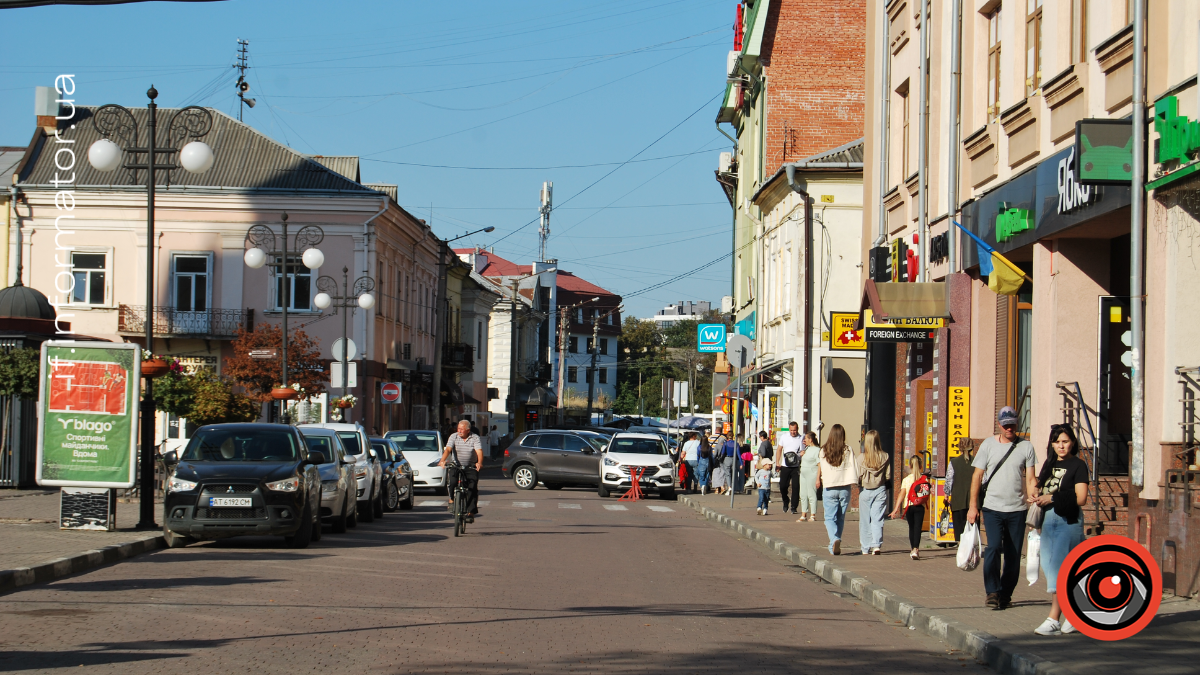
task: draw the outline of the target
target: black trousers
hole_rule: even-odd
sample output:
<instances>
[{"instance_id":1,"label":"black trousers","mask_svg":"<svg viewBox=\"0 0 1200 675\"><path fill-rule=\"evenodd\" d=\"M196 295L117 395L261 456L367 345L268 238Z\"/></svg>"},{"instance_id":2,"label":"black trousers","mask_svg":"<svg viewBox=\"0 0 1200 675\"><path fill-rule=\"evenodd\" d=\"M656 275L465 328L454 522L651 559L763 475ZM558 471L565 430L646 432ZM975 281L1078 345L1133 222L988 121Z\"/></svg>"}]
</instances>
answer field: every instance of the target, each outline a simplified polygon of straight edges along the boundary
<instances>
[{"instance_id":1,"label":"black trousers","mask_svg":"<svg viewBox=\"0 0 1200 675\"><path fill-rule=\"evenodd\" d=\"M781 495L782 508L786 511L790 510L794 511L798 508L800 496L799 493L800 486L799 479L799 467L793 467L781 466L779 470L779 488Z\"/></svg>"},{"instance_id":2,"label":"black trousers","mask_svg":"<svg viewBox=\"0 0 1200 675\"><path fill-rule=\"evenodd\" d=\"M452 497L458 480L457 473L460 469L463 473L463 478L467 492L466 508L468 514L478 514L478 509L477 505L478 499L478 471L472 466L459 469L453 466L447 466L447 485L449 493Z\"/></svg>"},{"instance_id":3,"label":"black trousers","mask_svg":"<svg viewBox=\"0 0 1200 675\"><path fill-rule=\"evenodd\" d=\"M967 523L966 515L967 515L969 509L962 509L960 510L952 510L951 514L954 532L955 543L960 542L959 541Z\"/></svg>"},{"instance_id":4,"label":"black trousers","mask_svg":"<svg viewBox=\"0 0 1200 675\"><path fill-rule=\"evenodd\" d=\"M926 507L924 506L909 505L905 513L905 517L908 524L910 548L915 549L920 547L920 543Z\"/></svg>"}]
</instances>

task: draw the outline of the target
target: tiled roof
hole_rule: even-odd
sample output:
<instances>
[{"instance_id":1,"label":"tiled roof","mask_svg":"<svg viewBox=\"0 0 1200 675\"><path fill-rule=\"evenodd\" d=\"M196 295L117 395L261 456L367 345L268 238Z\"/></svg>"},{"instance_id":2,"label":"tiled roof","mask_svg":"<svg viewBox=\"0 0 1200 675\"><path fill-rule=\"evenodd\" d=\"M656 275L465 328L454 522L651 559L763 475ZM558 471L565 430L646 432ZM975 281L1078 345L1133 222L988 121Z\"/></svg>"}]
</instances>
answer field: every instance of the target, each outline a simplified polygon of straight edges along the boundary
<instances>
[{"instance_id":1,"label":"tiled roof","mask_svg":"<svg viewBox=\"0 0 1200 675\"><path fill-rule=\"evenodd\" d=\"M522 265L514 263L490 252L467 248L453 249L456 254L469 254L474 253L487 257L487 264L478 274L490 278L520 276L528 274L532 271L532 265ZM556 275L557 287L562 290L597 295L604 295L615 296L616 294L583 279L570 272L560 269Z\"/></svg>"}]
</instances>

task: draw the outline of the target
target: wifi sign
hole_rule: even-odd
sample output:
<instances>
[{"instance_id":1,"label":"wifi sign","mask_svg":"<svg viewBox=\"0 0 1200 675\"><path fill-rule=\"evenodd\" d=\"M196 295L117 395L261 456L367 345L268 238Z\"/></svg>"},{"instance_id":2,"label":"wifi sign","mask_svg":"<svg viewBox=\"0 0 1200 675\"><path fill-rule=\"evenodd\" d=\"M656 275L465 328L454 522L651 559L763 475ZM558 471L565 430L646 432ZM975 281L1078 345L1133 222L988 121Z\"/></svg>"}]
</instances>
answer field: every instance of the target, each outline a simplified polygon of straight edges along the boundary
<instances>
[{"instance_id":1,"label":"wifi sign","mask_svg":"<svg viewBox=\"0 0 1200 675\"><path fill-rule=\"evenodd\" d=\"M726 326L723 324L698 324L698 351L702 353L720 352L724 352L726 347Z\"/></svg>"}]
</instances>

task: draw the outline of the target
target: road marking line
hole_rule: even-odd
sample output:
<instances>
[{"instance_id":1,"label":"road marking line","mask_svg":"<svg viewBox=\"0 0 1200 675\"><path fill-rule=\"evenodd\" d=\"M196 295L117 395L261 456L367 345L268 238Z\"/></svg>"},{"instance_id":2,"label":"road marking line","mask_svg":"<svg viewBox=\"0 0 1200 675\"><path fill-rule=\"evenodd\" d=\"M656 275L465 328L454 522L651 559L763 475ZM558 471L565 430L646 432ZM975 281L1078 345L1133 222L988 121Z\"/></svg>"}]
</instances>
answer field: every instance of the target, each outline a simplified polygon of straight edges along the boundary
<instances>
[{"instance_id":1,"label":"road marking line","mask_svg":"<svg viewBox=\"0 0 1200 675\"><path fill-rule=\"evenodd\" d=\"M447 503L442 501L436 500L429 501L425 501L418 503L418 506L423 507L430 507L443 506Z\"/></svg>"},{"instance_id":2,"label":"road marking line","mask_svg":"<svg viewBox=\"0 0 1200 675\"><path fill-rule=\"evenodd\" d=\"M513 507L522 508L532 508L536 505L534 502L520 501L513 501Z\"/></svg>"},{"instance_id":3,"label":"road marking line","mask_svg":"<svg viewBox=\"0 0 1200 675\"><path fill-rule=\"evenodd\" d=\"M490 505L490 501L488 500L481 500L476 503L480 506L488 506Z\"/></svg>"},{"instance_id":4,"label":"road marking line","mask_svg":"<svg viewBox=\"0 0 1200 675\"><path fill-rule=\"evenodd\" d=\"M658 512L674 512L674 509L665 506L661 506L647 505L647 508L653 511Z\"/></svg>"},{"instance_id":5,"label":"road marking line","mask_svg":"<svg viewBox=\"0 0 1200 675\"><path fill-rule=\"evenodd\" d=\"M628 511L627 507L623 505L611 504L602 505L604 509L612 511Z\"/></svg>"},{"instance_id":6,"label":"road marking line","mask_svg":"<svg viewBox=\"0 0 1200 675\"><path fill-rule=\"evenodd\" d=\"M563 503L559 503L558 506L561 509L581 509L581 504Z\"/></svg>"}]
</instances>

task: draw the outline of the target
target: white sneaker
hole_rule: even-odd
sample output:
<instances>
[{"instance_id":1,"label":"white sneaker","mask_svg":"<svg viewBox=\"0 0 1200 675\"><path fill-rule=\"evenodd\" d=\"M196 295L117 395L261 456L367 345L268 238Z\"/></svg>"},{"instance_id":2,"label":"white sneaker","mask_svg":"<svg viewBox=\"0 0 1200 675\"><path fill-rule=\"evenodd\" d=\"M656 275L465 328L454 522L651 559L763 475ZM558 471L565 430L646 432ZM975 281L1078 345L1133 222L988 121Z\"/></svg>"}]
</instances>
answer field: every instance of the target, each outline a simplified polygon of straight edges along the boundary
<instances>
[{"instance_id":1,"label":"white sneaker","mask_svg":"<svg viewBox=\"0 0 1200 675\"><path fill-rule=\"evenodd\" d=\"M768 516L768 509L764 508L762 511L762 515L766 516L767 514Z\"/></svg>"},{"instance_id":2,"label":"white sneaker","mask_svg":"<svg viewBox=\"0 0 1200 675\"><path fill-rule=\"evenodd\" d=\"M1060 635L1061 633L1059 622L1050 618L1046 618L1042 624L1035 630L1036 634L1045 636Z\"/></svg>"},{"instance_id":3,"label":"white sneaker","mask_svg":"<svg viewBox=\"0 0 1200 675\"><path fill-rule=\"evenodd\" d=\"M1076 628L1070 624L1066 618L1063 618L1060 625L1060 632L1063 634L1070 634L1078 632Z\"/></svg>"},{"instance_id":4,"label":"white sneaker","mask_svg":"<svg viewBox=\"0 0 1200 675\"><path fill-rule=\"evenodd\" d=\"M763 515L763 509L761 508L756 508L756 511L758 515Z\"/></svg>"}]
</instances>

